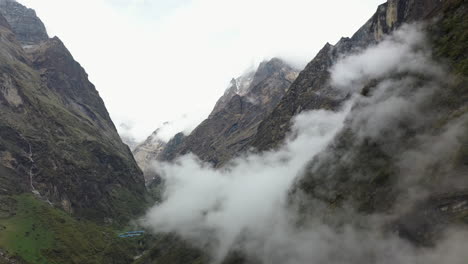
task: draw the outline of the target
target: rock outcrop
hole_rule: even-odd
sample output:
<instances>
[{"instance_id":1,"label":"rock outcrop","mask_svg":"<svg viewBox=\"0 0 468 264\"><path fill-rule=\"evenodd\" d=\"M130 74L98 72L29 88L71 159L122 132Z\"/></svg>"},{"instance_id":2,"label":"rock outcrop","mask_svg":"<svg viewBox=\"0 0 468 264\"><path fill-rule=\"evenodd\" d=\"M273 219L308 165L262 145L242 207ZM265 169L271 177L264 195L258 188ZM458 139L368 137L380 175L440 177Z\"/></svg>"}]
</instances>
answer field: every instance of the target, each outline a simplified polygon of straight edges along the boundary
<instances>
[{"instance_id":1,"label":"rock outcrop","mask_svg":"<svg viewBox=\"0 0 468 264\"><path fill-rule=\"evenodd\" d=\"M225 108L231 99L236 95L245 95L248 91L248 90L252 83L256 71L250 71L239 77L235 79L232 79L228 88L223 95L217 102L215 106L210 115L210 117Z\"/></svg>"},{"instance_id":2,"label":"rock outcrop","mask_svg":"<svg viewBox=\"0 0 468 264\"><path fill-rule=\"evenodd\" d=\"M419 1L399 0L391 0L379 6L376 13L350 38L343 38L334 46L327 43L314 59L310 62L300 74L289 90L271 114L260 124L257 135L253 142L252 146L260 150L265 150L277 147L282 142L290 128L292 117L306 110L319 109L335 109L343 100L343 95L332 89L328 84L330 76L329 69L338 58L365 48L382 40L384 36L398 28L403 24L415 21L421 21L434 15L441 7L441 0L423 0Z\"/></svg>"},{"instance_id":3,"label":"rock outcrop","mask_svg":"<svg viewBox=\"0 0 468 264\"><path fill-rule=\"evenodd\" d=\"M35 11L26 7L19 3L14 0L0 0L0 12L4 18L8 21L18 41L23 45L32 45L40 43L41 41L45 41L49 38L45 27L41 20L37 17Z\"/></svg>"}]
</instances>

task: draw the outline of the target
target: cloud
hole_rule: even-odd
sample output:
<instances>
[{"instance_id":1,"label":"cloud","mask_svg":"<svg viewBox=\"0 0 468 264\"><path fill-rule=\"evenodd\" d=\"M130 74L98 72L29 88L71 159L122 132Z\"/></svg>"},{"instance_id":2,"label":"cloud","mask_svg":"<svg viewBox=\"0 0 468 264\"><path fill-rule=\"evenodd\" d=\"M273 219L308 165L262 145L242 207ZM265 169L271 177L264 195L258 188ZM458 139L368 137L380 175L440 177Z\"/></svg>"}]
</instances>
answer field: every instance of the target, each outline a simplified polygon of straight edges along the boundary
<instances>
[{"instance_id":1,"label":"cloud","mask_svg":"<svg viewBox=\"0 0 468 264\"><path fill-rule=\"evenodd\" d=\"M189 135L192 131L194 129L203 121L198 119L190 114L184 114L179 118L173 121L165 122L159 127L156 135L157 139L161 140L167 143L175 135L180 132L184 133L185 135Z\"/></svg>"},{"instance_id":2,"label":"cloud","mask_svg":"<svg viewBox=\"0 0 468 264\"><path fill-rule=\"evenodd\" d=\"M200 239L205 240L206 233L213 233L214 239L220 243L216 248L217 255L221 258L228 252L242 233L247 231L252 234L262 236L271 231L268 223L274 220L271 217L282 210L288 190L294 180L298 176L305 165L314 155L325 147L327 143L341 127L346 111L336 113L324 111L316 111L297 116L294 128L296 137L288 139L288 144L277 152L269 152L257 155L251 154L233 161L231 165L222 170L217 170L190 155L182 157L173 164L167 163L155 164L155 168L166 181L165 201L152 209L145 223L157 231L168 232L175 231L186 235L192 239Z\"/></svg>"},{"instance_id":3,"label":"cloud","mask_svg":"<svg viewBox=\"0 0 468 264\"><path fill-rule=\"evenodd\" d=\"M392 74L404 74L409 72L439 79L443 79L442 75L444 72L438 64L434 63L431 59L430 49L427 46L426 36L423 30L424 24L417 24L415 25L406 25L392 35L386 37L382 42L375 46L366 49L362 52L346 56L343 58L331 68L332 79L331 84L336 87L350 90L361 89L370 79L379 79Z\"/></svg>"}]
</instances>

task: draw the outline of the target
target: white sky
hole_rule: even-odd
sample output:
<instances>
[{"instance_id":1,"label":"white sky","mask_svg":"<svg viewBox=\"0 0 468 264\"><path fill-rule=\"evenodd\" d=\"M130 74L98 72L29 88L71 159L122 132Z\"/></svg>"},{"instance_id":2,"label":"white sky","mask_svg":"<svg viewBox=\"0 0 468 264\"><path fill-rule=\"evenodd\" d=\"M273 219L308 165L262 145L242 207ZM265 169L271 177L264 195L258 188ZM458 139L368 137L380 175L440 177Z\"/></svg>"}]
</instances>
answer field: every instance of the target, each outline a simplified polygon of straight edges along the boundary
<instances>
[{"instance_id":1,"label":"white sky","mask_svg":"<svg viewBox=\"0 0 468 264\"><path fill-rule=\"evenodd\" d=\"M350 36L369 19L383 0L230 0L17 0L36 11L47 27L50 37L57 35L86 70L104 100L114 122L122 134L129 134L142 141L165 121L172 121L174 133L195 126L208 116L216 101L223 93L230 80L264 59L278 56L303 67L328 42L334 44L343 36Z\"/></svg>"}]
</instances>

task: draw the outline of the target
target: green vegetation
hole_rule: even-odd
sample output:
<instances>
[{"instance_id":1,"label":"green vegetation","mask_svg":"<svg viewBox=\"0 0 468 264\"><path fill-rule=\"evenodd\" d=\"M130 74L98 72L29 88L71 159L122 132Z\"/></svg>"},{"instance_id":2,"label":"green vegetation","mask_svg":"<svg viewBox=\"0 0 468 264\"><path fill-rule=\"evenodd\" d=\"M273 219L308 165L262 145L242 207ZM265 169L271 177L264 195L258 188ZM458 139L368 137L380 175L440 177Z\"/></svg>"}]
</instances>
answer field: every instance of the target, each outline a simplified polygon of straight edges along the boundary
<instances>
[{"instance_id":1,"label":"green vegetation","mask_svg":"<svg viewBox=\"0 0 468 264\"><path fill-rule=\"evenodd\" d=\"M468 73L468 60L466 51L468 50L468 11L460 6L465 5L463 0L455 0L453 1L447 1L441 23L437 23L435 28L432 29L432 33L436 56L449 60L458 74L467 75Z\"/></svg>"},{"instance_id":2,"label":"green vegetation","mask_svg":"<svg viewBox=\"0 0 468 264\"><path fill-rule=\"evenodd\" d=\"M41 254L41 250L52 247L53 243L53 236L47 229L38 219L36 216L43 214L36 204L32 202L25 196L18 197L16 206L19 206L15 216L7 219L0 219L0 224L2 227L0 231L0 245L9 251L20 256L26 260L33 263L47 263L46 258Z\"/></svg>"},{"instance_id":3,"label":"green vegetation","mask_svg":"<svg viewBox=\"0 0 468 264\"><path fill-rule=\"evenodd\" d=\"M117 238L118 231L108 227L100 226L86 220L77 220L64 212L53 207L29 194L24 194L13 197L14 201L9 217L0 218L0 248L5 248L9 255L16 256L22 259L27 263L43 264L82 263L131 263L135 255L145 246L146 240L145 236L128 239Z\"/></svg>"}]
</instances>

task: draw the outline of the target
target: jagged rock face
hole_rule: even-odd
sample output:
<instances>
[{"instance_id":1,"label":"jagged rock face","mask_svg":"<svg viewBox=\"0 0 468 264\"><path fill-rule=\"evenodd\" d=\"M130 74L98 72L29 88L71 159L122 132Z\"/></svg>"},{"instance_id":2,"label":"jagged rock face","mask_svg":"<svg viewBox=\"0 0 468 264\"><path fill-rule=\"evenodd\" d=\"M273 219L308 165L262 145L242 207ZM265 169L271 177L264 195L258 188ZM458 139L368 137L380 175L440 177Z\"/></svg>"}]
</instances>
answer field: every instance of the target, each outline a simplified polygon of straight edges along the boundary
<instances>
[{"instance_id":1,"label":"jagged rock face","mask_svg":"<svg viewBox=\"0 0 468 264\"><path fill-rule=\"evenodd\" d=\"M350 38L342 38L335 46L327 44L299 75L295 82L291 86L291 88L271 114L260 124L257 135L252 146L260 150L267 150L278 146L282 142L290 128L290 124L292 117L305 110L320 109L335 109L340 106L345 96L334 90L329 87L328 83L330 76L329 69L339 57L364 48L381 40L386 35L396 29L404 23L422 20L434 13L441 7L441 1L435 0L421 0L417 1L407 0L391 0L386 3L379 6L375 15Z\"/></svg>"},{"instance_id":2,"label":"jagged rock face","mask_svg":"<svg viewBox=\"0 0 468 264\"><path fill-rule=\"evenodd\" d=\"M221 110L226 107L226 106L232 98L233 97L238 94L240 95L244 95L249 92L248 91L249 87L250 87L254 77L255 73L255 71L251 71L235 79L232 79L229 86L226 90L224 94L217 102L215 106L210 115L210 117Z\"/></svg>"},{"instance_id":3,"label":"jagged rock face","mask_svg":"<svg viewBox=\"0 0 468 264\"><path fill-rule=\"evenodd\" d=\"M218 102L210 117L204 121L188 136L183 141L174 152L167 154L172 158L188 153L192 153L196 155L201 159L209 162L216 166L220 166L242 152L246 150L257 132L257 128L261 121L271 112L281 99L297 76L298 71L294 69L279 59L275 58L271 60L260 64L254 75L250 73L246 76L236 79L241 81L232 82L226 93ZM247 82L250 85L247 89L244 84Z\"/></svg>"},{"instance_id":4,"label":"jagged rock face","mask_svg":"<svg viewBox=\"0 0 468 264\"><path fill-rule=\"evenodd\" d=\"M61 41L57 38L42 40L38 43L24 47L17 41L24 32L24 28L0 26L0 59L1 63L0 88L0 197L27 192L31 192L74 215L103 222L105 218L123 221L142 211L145 203L145 190L143 176L127 146L123 144L98 93L88 79L85 71L73 58ZM9 10L2 7L0 12L17 16L18 9ZM5 5L17 5L7 0ZM34 14L26 10L22 14ZM18 37L15 28L19 30L20 37ZM42 28L42 22L36 26Z\"/></svg>"},{"instance_id":5,"label":"jagged rock face","mask_svg":"<svg viewBox=\"0 0 468 264\"><path fill-rule=\"evenodd\" d=\"M186 135L182 132L178 133L174 136L174 137L169 140L164 148L160 154L158 158L162 161L170 161L176 158L177 152L184 142L186 138Z\"/></svg>"},{"instance_id":6,"label":"jagged rock face","mask_svg":"<svg viewBox=\"0 0 468 264\"><path fill-rule=\"evenodd\" d=\"M41 20L37 17L35 11L31 9L29 9L13 0L0 0L0 12L8 22L15 33L17 39L23 45L31 45L41 43L39 42L48 40L48 35L45 27Z\"/></svg>"}]
</instances>

